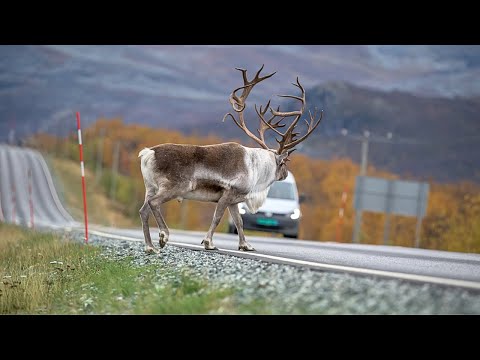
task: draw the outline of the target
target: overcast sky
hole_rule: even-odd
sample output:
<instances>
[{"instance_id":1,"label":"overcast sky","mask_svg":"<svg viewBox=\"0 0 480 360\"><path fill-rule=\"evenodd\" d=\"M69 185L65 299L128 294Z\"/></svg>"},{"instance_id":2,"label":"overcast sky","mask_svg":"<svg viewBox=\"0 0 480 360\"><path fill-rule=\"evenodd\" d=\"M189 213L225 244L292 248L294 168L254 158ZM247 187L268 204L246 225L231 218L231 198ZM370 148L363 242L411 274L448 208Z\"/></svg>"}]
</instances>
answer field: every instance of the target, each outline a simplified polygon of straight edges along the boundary
<instances>
[{"instance_id":1,"label":"overcast sky","mask_svg":"<svg viewBox=\"0 0 480 360\"><path fill-rule=\"evenodd\" d=\"M83 88L87 91L93 87L137 92L155 96L167 96L215 101L221 101L230 88L238 86L239 76L233 67L245 67L252 73L263 63L266 72L277 71L277 75L264 85L266 95L273 91L286 89L297 75L306 87L330 81L344 81L363 86L385 90L403 90L426 96L480 96L480 45L452 45L271 45L120 45L116 46L82 45L10 46L1 45L0 50L0 93L15 91L20 87L47 86L56 81L62 81L66 84ZM49 87L49 92L54 96L55 89Z\"/></svg>"},{"instance_id":2,"label":"overcast sky","mask_svg":"<svg viewBox=\"0 0 480 360\"><path fill-rule=\"evenodd\" d=\"M462 95L467 96L480 94L480 46L454 45L320 45L299 46L295 45L261 45L165 46L135 46L51 46L50 48L77 58L93 62L111 62L151 73L175 75L175 70L189 70L204 64L223 66L229 69L237 64L232 64L232 57L242 64L242 51L250 59L254 57L261 61L274 61L278 64L288 64L298 72L305 72L304 78L308 85L325 81L347 81L360 85L388 90L396 89L411 91L419 94L449 96ZM164 67L165 62L175 66ZM319 73L315 77L310 74Z\"/></svg>"}]
</instances>

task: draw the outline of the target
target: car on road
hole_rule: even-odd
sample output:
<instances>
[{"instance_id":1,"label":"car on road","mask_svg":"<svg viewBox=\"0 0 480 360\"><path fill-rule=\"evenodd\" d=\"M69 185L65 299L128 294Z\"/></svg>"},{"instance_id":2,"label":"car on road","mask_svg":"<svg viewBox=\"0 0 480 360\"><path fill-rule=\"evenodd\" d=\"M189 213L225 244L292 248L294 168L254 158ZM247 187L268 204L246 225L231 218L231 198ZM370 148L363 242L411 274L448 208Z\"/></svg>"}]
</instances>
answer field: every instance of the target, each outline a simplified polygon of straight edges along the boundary
<instances>
[{"instance_id":1,"label":"car on road","mask_svg":"<svg viewBox=\"0 0 480 360\"><path fill-rule=\"evenodd\" d=\"M257 213L252 214L244 202L238 204L240 213L244 224L244 229L281 233L284 237L291 238L298 238L299 224L301 217L300 204L303 198L299 196L295 180L293 175L289 170L287 178L281 181L275 181L270 188L266 199L264 203ZM238 233L232 219L229 215L228 230L229 233Z\"/></svg>"}]
</instances>

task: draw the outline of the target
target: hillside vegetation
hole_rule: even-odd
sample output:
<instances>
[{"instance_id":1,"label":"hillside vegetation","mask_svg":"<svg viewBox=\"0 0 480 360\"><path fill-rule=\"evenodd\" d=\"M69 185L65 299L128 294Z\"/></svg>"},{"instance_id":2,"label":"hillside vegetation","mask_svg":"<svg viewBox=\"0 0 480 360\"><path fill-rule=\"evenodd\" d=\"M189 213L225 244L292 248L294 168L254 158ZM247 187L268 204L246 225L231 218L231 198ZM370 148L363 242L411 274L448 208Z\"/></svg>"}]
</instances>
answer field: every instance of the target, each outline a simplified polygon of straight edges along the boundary
<instances>
[{"instance_id":1,"label":"hillside vegetation","mask_svg":"<svg viewBox=\"0 0 480 360\"><path fill-rule=\"evenodd\" d=\"M306 90L307 106L313 110L315 106L324 110L325 119L318 129L304 145L304 150L313 156L328 159L339 157L347 157L358 163L360 162L360 141L341 136L341 129L345 128L352 134L361 135L366 130L384 142L370 142L369 161L379 167L404 176L408 175L445 182L470 179L480 184L480 169L477 155L480 151L480 123L477 118L480 111L480 102L478 98L459 98L423 97L400 91L388 92L359 87L351 84L334 82L321 85ZM389 131L394 135L388 143L386 136ZM298 103L290 103L290 109L297 108Z\"/></svg>"}]
</instances>

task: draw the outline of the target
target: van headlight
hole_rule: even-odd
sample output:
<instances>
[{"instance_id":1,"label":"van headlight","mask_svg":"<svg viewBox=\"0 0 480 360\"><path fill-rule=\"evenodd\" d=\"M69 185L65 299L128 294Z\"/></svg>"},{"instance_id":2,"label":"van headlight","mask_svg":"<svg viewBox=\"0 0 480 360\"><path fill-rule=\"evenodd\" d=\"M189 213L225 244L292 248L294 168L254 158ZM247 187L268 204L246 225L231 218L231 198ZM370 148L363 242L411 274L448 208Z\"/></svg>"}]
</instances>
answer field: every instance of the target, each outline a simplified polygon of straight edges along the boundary
<instances>
[{"instance_id":1,"label":"van headlight","mask_svg":"<svg viewBox=\"0 0 480 360\"><path fill-rule=\"evenodd\" d=\"M300 209L296 208L290 216L291 219L294 220L299 219L301 215Z\"/></svg>"},{"instance_id":2,"label":"van headlight","mask_svg":"<svg viewBox=\"0 0 480 360\"><path fill-rule=\"evenodd\" d=\"M246 211L242 204L238 204L239 212L242 216L244 213L245 215Z\"/></svg>"}]
</instances>

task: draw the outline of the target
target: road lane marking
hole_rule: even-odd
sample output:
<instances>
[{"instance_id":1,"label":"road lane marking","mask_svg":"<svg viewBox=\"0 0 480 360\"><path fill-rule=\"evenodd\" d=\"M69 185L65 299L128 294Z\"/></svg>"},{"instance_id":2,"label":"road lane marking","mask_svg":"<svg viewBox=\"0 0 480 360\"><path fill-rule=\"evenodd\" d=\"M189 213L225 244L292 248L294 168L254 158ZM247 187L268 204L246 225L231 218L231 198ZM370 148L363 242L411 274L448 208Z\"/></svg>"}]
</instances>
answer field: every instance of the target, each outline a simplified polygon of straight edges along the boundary
<instances>
[{"instance_id":1,"label":"road lane marking","mask_svg":"<svg viewBox=\"0 0 480 360\"><path fill-rule=\"evenodd\" d=\"M42 155L39 151L30 149L32 155L37 155L37 159L43 171L44 176L48 185L51 195L57 208L67 221L73 223L74 221L73 217L65 210L59 199L48 167ZM35 162L35 157L33 156L31 157Z\"/></svg>"},{"instance_id":2,"label":"road lane marking","mask_svg":"<svg viewBox=\"0 0 480 360\"><path fill-rule=\"evenodd\" d=\"M298 265L320 270L329 270L339 272L343 272L392 278L418 282L429 283L474 289L480 290L480 283L472 281L446 278L389 271L371 269L339 265L335 265L288 258L270 255L233 250L219 249L218 253L233 255L246 258L255 259L264 259L272 262L293 265ZM90 230L91 234L130 241L144 242L144 239L106 233L101 231L94 230ZM188 244L179 242L169 241L168 243L172 245L187 248L194 250L204 250L204 246L200 245Z\"/></svg>"}]
</instances>

